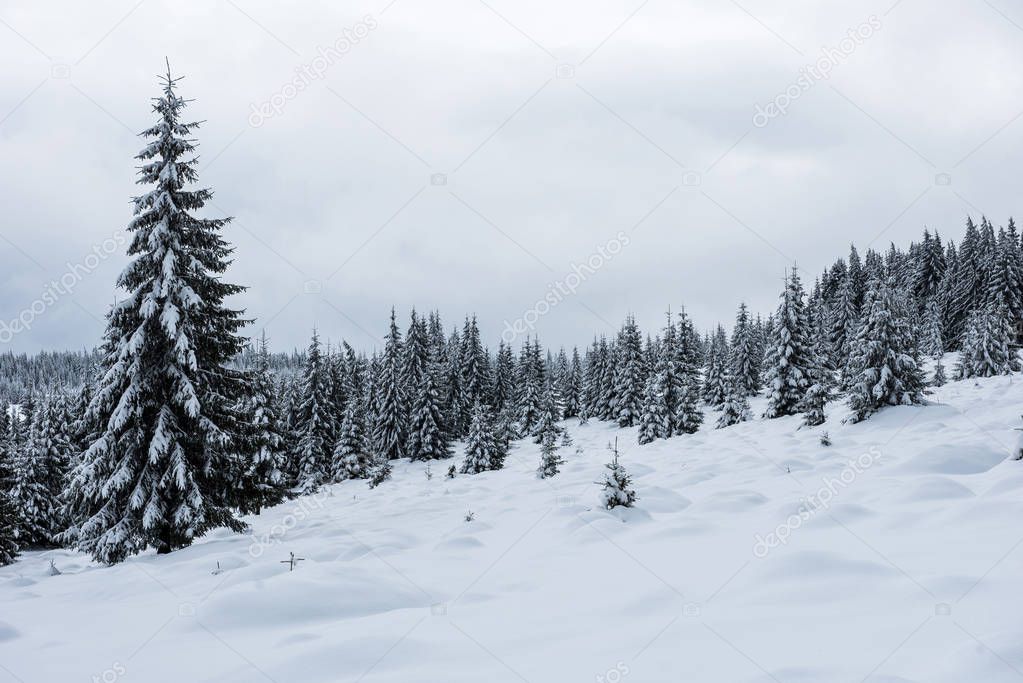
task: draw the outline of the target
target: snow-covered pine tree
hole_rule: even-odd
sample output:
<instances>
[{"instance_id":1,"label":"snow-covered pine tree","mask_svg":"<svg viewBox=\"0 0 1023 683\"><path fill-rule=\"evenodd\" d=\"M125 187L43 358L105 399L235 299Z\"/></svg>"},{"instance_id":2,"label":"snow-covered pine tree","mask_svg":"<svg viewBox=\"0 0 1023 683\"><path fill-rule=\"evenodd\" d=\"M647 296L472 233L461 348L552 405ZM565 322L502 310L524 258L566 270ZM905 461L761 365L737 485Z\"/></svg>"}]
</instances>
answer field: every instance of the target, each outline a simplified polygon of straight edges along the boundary
<instances>
[{"instance_id":1,"label":"snow-covered pine tree","mask_svg":"<svg viewBox=\"0 0 1023 683\"><path fill-rule=\"evenodd\" d=\"M367 449L364 416L354 401L349 401L346 407L339 430L339 437L333 452L332 477L333 481L342 481L348 479L361 479L370 477L374 462Z\"/></svg>"},{"instance_id":2,"label":"snow-covered pine tree","mask_svg":"<svg viewBox=\"0 0 1023 683\"><path fill-rule=\"evenodd\" d=\"M196 218L192 213L200 210L213 194L209 189L185 190L186 185L197 181L197 157L185 158L197 149L191 137L199 124L180 121L186 102L175 93L176 80L167 71L161 96L153 102L159 121L140 135L152 140L136 157L142 161L139 183L153 185L150 191L134 200L135 216L128 229L134 234L127 254L133 258L117 282L129 295L113 306L108 316L104 348L104 374L89 408L89 418L100 430L74 474L72 486L81 505L78 516L83 519L77 545L101 562L115 563L154 544L163 553L188 544L214 527L245 528L228 507L228 474L238 429L236 407L248 392L247 374L228 365L245 347L237 332L246 322L238 311L225 307L224 300L244 288L222 281L232 249L219 234L228 219Z\"/></svg>"},{"instance_id":3,"label":"snow-covered pine tree","mask_svg":"<svg viewBox=\"0 0 1023 683\"><path fill-rule=\"evenodd\" d=\"M985 299L987 292L981 288L985 276L979 271L982 265L984 248L981 242L981 237L973 220L968 217L965 235L960 244L949 291L945 295L944 306L945 310L944 333L946 348L951 350L960 349L971 314Z\"/></svg>"},{"instance_id":4,"label":"snow-covered pine tree","mask_svg":"<svg viewBox=\"0 0 1023 683\"><path fill-rule=\"evenodd\" d=\"M541 418L543 409L545 376L538 340L534 345L527 339L520 354L517 372L518 380L518 391L517 404L519 428L522 436L537 434L537 426Z\"/></svg>"},{"instance_id":5,"label":"snow-covered pine tree","mask_svg":"<svg viewBox=\"0 0 1023 683\"><path fill-rule=\"evenodd\" d=\"M940 356L934 359L934 368L930 386L936 387L940 387L947 383L947 378L945 368Z\"/></svg>"},{"instance_id":6,"label":"snow-covered pine tree","mask_svg":"<svg viewBox=\"0 0 1023 683\"><path fill-rule=\"evenodd\" d=\"M315 328L305 358L296 422L297 440L297 452L292 456L297 464L297 478L294 490L301 495L315 491L327 478L332 449L332 411L330 406L326 367L321 352L318 334Z\"/></svg>"},{"instance_id":7,"label":"snow-covered pine tree","mask_svg":"<svg viewBox=\"0 0 1023 683\"><path fill-rule=\"evenodd\" d=\"M494 437L494 430L489 408L478 400L473 406L469 432L466 441L465 453L460 472L464 474L475 474L485 471L502 469L504 461L504 454Z\"/></svg>"},{"instance_id":8,"label":"snow-covered pine tree","mask_svg":"<svg viewBox=\"0 0 1023 683\"><path fill-rule=\"evenodd\" d=\"M645 387L641 418L639 424L638 441L641 445L650 443L658 439L667 439L672 435L673 419L666 400L668 380L666 370L665 354L662 352L660 361L656 370L650 374Z\"/></svg>"},{"instance_id":9,"label":"snow-covered pine tree","mask_svg":"<svg viewBox=\"0 0 1023 683\"><path fill-rule=\"evenodd\" d=\"M936 297L931 297L925 305L923 324L921 335L920 351L933 358L939 358L944 352L944 346L942 328L942 319L941 310Z\"/></svg>"},{"instance_id":10,"label":"snow-covered pine tree","mask_svg":"<svg viewBox=\"0 0 1023 683\"><path fill-rule=\"evenodd\" d=\"M724 382L726 389L720 416L715 427L720 429L749 420L751 416L746 386L729 373L724 376Z\"/></svg>"},{"instance_id":11,"label":"snow-covered pine tree","mask_svg":"<svg viewBox=\"0 0 1023 683\"><path fill-rule=\"evenodd\" d=\"M804 305L804 293L797 271L794 267L786 280L786 286L774 322L774 326L765 361L768 374L768 405L765 418L774 418L795 414L800 411L803 398L810 385L810 371L813 365L812 352L808 337L808 325Z\"/></svg>"},{"instance_id":12,"label":"snow-covered pine tree","mask_svg":"<svg viewBox=\"0 0 1023 683\"><path fill-rule=\"evenodd\" d=\"M804 416L803 425L810 427L822 424L826 421L825 406L832 397L832 388L834 384L834 372L831 366L832 352L830 345L830 337L823 300L820 296L816 296L808 307L808 329L811 348L811 366L809 370L809 379L810 385L803 399L802 408Z\"/></svg>"},{"instance_id":13,"label":"snow-covered pine tree","mask_svg":"<svg viewBox=\"0 0 1023 683\"><path fill-rule=\"evenodd\" d=\"M499 344L495 365L493 394L495 409L500 412L506 405L514 402L515 394L515 364L512 348L502 340Z\"/></svg>"},{"instance_id":14,"label":"snow-covered pine tree","mask_svg":"<svg viewBox=\"0 0 1023 683\"><path fill-rule=\"evenodd\" d=\"M7 428L0 431L0 566L5 566L14 562L20 552L17 539L20 520L14 501L10 494L13 484L13 456L9 439L9 428L7 408L6 403L2 409L3 416L0 420L1 426Z\"/></svg>"},{"instance_id":15,"label":"snow-covered pine tree","mask_svg":"<svg viewBox=\"0 0 1023 683\"><path fill-rule=\"evenodd\" d=\"M583 381L580 414L581 421L586 421L592 417L597 417L599 412L600 390L600 380L603 370L602 365L603 361L597 340L595 339L585 355L585 367Z\"/></svg>"},{"instance_id":16,"label":"snow-covered pine tree","mask_svg":"<svg viewBox=\"0 0 1023 683\"><path fill-rule=\"evenodd\" d=\"M581 411L583 378L582 365L577 346L573 348L566 375L563 381L562 396L564 405L563 418L579 417Z\"/></svg>"},{"instance_id":17,"label":"snow-covered pine tree","mask_svg":"<svg viewBox=\"0 0 1023 683\"><path fill-rule=\"evenodd\" d=\"M919 249L913 285L916 297L921 301L927 301L937 293L946 268L945 255L940 238L936 233L933 238L925 228L923 236L923 241Z\"/></svg>"},{"instance_id":18,"label":"snow-covered pine tree","mask_svg":"<svg viewBox=\"0 0 1023 683\"><path fill-rule=\"evenodd\" d=\"M727 383L727 376L729 372L729 360L730 352L723 327L718 325L712 338L707 356L706 370L703 387L703 398L712 407L719 408L723 405L728 390Z\"/></svg>"},{"instance_id":19,"label":"snow-covered pine tree","mask_svg":"<svg viewBox=\"0 0 1023 683\"><path fill-rule=\"evenodd\" d=\"M852 279L847 276L837 291L835 300L829 309L829 324L830 330L829 347L832 353L831 362L832 367L843 369L847 366L850 353L850 343L855 337L859 322L859 313L855 302L856 296Z\"/></svg>"},{"instance_id":20,"label":"snow-covered pine tree","mask_svg":"<svg viewBox=\"0 0 1023 683\"><path fill-rule=\"evenodd\" d=\"M602 358L599 387L598 410L596 417L603 421L617 421L616 407L618 402L617 391L615 381L616 372L617 352L616 346L613 342L609 343L602 335L599 346L599 352Z\"/></svg>"},{"instance_id":21,"label":"snow-covered pine tree","mask_svg":"<svg viewBox=\"0 0 1023 683\"><path fill-rule=\"evenodd\" d=\"M445 418L445 424L451 438L459 438L465 435L472 404L466 407L462 389L461 354L460 350L462 345L457 329L453 329L444 346L442 380L439 384L442 400L442 413Z\"/></svg>"},{"instance_id":22,"label":"snow-covered pine tree","mask_svg":"<svg viewBox=\"0 0 1023 683\"><path fill-rule=\"evenodd\" d=\"M914 333L907 321L910 303L888 282L875 278L870 284L868 293L865 297L863 322L854 342L849 374L852 381L849 396L849 406L854 412L849 421L858 422L885 406L918 404L922 402L923 376L919 363Z\"/></svg>"},{"instance_id":23,"label":"snow-covered pine tree","mask_svg":"<svg viewBox=\"0 0 1023 683\"><path fill-rule=\"evenodd\" d=\"M397 326L395 312L392 307L388 337L386 338L384 353L381 361L380 374L377 380L377 392L376 419L373 429L373 437L376 453L387 460L392 460L404 457L406 444L404 429L406 422L406 410L407 400L405 388L402 380L403 348L402 338Z\"/></svg>"},{"instance_id":24,"label":"snow-covered pine tree","mask_svg":"<svg viewBox=\"0 0 1023 683\"><path fill-rule=\"evenodd\" d=\"M262 508L277 505L287 497L288 482L284 470L284 452L285 441L277 404L265 330L261 337L252 374L251 393L246 399L245 413L248 425L245 460L241 481L237 487L237 506L243 514L260 512Z\"/></svg>"},{"instance_id":25,"label":"snow-covered pine tree","mask_svg":"<svg viewBox=\"0 0 1023 683\"><path fill-rule=\"evenodd\" d=\"M705 418L700 408L700 352L698 336L693 325L683 309L679 314L676 362L678 377L676 388L677 401L674 411L673 434L687 434L696 433Z\"/></svg>"},{"instance_id":26,"label":"snow-covered pine tree","mask_svg":"<svg viewBox=\"0 0 1023 683\"><path fill-rule=\"evenodd\" d=\"M549 383L543 391L539 418L534 427L533 435L535 443L541 444L546 436L551 433L558 437L562 431L557 422L561 418L558 404L557 389Z\"/></svg>"},{"instance_id":27,"label":"snow-covered pine tree","mask_svg":"<svg viewBox=\"0 0 1023 683\"><path fill-rule=\"evenodd\" d=\"M959 360L956 366L955 373L957 379L977 377L988 377L1020 371L1018 352L1011 344L1013 333L1007 308L1004 304L996 304L992 302L972 314L968 324Z\"/></svg>"},{"instance_id":28,"label":"snow-covered pine tree","mask_svg":"<svg viewBox=\"0 0 1023 683\"><path fill-rule=\"evenodd\" d=\"M1000 230L992 262L994 267L989 275L987 301L997 307L1004 306L1010 324L1014 329L1013 342L1020 336L1015 329L1023 319L1023 253L1021 253L1019 238L1014 222L1010 217L1008 231Z\"/></svg>"},{"instance_id":29,"label":"snow-covered pine tree","mask_svg":"<svg viewBox=\"0 0 1023 683\"><path fill-rule=\"evenodd\" d=\"M564 462L558 453L558 432L555 430L548 430L543 433L540 444L540 461L537 471L538 478L543 479L553 477L559 473L560 467Z\"/></svg>"},{"instance_id":30,"label":"snow-covered pine tree","mask_svg":"<svg viewBox=\"0 0 1023 683\"><path fill-rule=\"evenodd\" d=\"M441 403L436 378L439 373L439 360L433 357L427 345L427 331L424 320L417 319L413 311L413 317L406 340L406 384L410 398L407 432L406 454L413 460L430 460L444 458L450 455L449 439L443 425L443 417L441 413Z\"/></svg>"},{"instance_id":31,"label":"snow-covered pine tree","mask_svg":"<svg viewBox=\"0 0 1023 683\"><path fill-rule=\"evenodd\" d=\"M632 507L638 498L635 492L631 487L631 478L619 461L617 439L613 447L609 444L609 449L612 453L612 460L605 465L607 471L602 485L601 500L603 507L609 511L617 507Z\"/></svg>"},{"instance_id":32,"label":"snow-covered pine tree","mask_svg":"<svg viewBox=\"0 0 1023 683\"><path fill-rule=\"evenodd\" d=\"M614 415L620 427L631 427L638 423L641 415L643 392L646 375L646 369L644 360L642 336L634 317L629 315L619 332L614 363L614 388L615 394Z\"/></svg>"},{"instance_id":33,"label":"snow-covered pine tree","mask_svg":"<svg viewBox=\"0 0 1023 683\"><path fill-rule=\"evenodd\" d=\"M466 412L463 416L462 423L468 425L468 411L477 400L490 404L491 400L489 392L492 382L487 354L481 342L476 315L466 319L463 328L460 366L462 397L462 404Z\"/></svg>"},{"instance_id":34,"label":"snow-covered pine tree","mask_svg":"<svg viewBox=\"0 0 1023 683\"><path fill-rule=\"evenodd\" d=\"M761 371L762 355L759 351L747 306L743 301L740 305L732 335L729 363L729 372L737 390L748 396L752 396L759 392L761 385Z\"/></svg>"}]
</instances>

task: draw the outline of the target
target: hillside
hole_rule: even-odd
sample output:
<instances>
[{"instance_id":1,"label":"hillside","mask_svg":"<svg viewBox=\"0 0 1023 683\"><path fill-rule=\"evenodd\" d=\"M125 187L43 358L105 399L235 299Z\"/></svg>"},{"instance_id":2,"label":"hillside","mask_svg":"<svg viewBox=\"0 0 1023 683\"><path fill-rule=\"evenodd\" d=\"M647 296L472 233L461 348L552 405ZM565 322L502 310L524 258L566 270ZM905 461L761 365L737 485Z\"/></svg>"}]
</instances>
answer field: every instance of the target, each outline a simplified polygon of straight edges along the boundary
<instances>
[{"instance_id":1,"label":"hillside","mask_svg":"<svg viewBox=\"0 0 1023 683\"><path fill-rule=\"evenodd\" d=\"M862 424L842 425L845 406L832 403L824 427L800 430L798 416L713 430L713 413L698 434L637 447L635 429L618 430L605 423L566 421L575 444L562 449L566 462L559 476L543 482L534 476L539 447L520 441L502 471L445 479L448 462L434 463L428 479L425 464L399 461L391 480L370 491L364 481L348 481L249 518L251 537L221 531L167 557L146 553L113 567L96 566L83 554L63 550L26 554L0 572L0 681L334 681L399 682L740 681L1009 682L1023 677L1023 571L1023 464L1010 459L1023 402L1023 384L1018 376L952 383L931 394L932 406L889 408ZM609 512L599 509L598 492L609 441L616 439L640 500L633 510ZM303 559L292 573L284 563L291 551ZM819 444L826 429L834 445ZM63 574L49 575L50 559Z\"/></svg>"}]
</instances>

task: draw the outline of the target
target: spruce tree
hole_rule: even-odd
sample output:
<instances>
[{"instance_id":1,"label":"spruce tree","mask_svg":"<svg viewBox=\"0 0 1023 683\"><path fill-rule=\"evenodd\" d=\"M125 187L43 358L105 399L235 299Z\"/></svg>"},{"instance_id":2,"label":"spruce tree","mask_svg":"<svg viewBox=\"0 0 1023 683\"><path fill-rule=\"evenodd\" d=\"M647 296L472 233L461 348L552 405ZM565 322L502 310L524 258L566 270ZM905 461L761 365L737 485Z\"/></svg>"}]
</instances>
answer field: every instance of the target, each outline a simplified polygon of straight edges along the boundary
<instances>
[{"instance_id":1,"label":"spruce tree","mask_svg":"<svg viewBox=\"0 0 1023 683\"><path fill-rule=\"evenodd\" d=\"M659 439L668 439L672 434L672 426L673 420L666 400L667 378L662 364L661 368L648 377L645 389L642 411L639 425L638 440L639 444L647 444Z\"/></svg>"},{"instance_id":2,"label":"spruce tree","mask_svg":"<svg viewBox=\"0 0 1023 683\"><path fill-rule=\"evenodd\" d=\"M306 356L301 388L301 396L297 411L297 452L293 455L297 465L297 480L294 487L299 494L306 494L315 491L327 478L331 456L333 431L332 426L332 411L330 407L327 373L321 353L318 333L314 330Z\"/></svg>"},{"instance_id":3,"label":"spruce tree","mask_svg":"<svg viewBox=\"0 0 1023 683\"><path fill-rule=\"evenodd\" d=\"M362 479L370 476L374 462L368 451L365 433L364 418L362 413L354 402L350 401L346 407L339 429L339 436L333 452L332 477L333 481L342 481L348 479Z\"/></svg>"},{"instance_id":4,"label":"spruce tree","mask_svg":"<svg viewBox=\"0 0 1023 683\"><path fill-rule=\"evenodd\" d=\"M374 426L373 436L376 452L382 457L388 460L394 460L405 456L406 394L402 378L402 364L403 346L401 336L396 323L395 312L392 307L389 331L385 344L384 354L381 360L380 374L377 380L377 391L376 420Z\"/></svg>"},{"instance_id":5,"label":"spruce tree","mask_svg":"<svg viewBox=\"0 0 1023 683\"><path fill-rule=\"evenodd\" d=\"M537 434L538 425L542 416L544 396L545 375L538 342L533 344L527 339L520 355L517 372L519 392L517 399L518 413L518 423L522 436Z\"/></svg>"},{"instance_id":6,"label":"spruce tree","mask_svg":"<svg viewBox=\"0 0 1023 683\"><path fill-rule=\"evenodd\" d=\"M722 411L715 428L723 428L749 420L751 416L746 386L730 374L726 374L724 381L726 388L724 399L722 405Z\"/></svg>"},{"instance_id":7,"label":"spruce tree","mask_svg":"<svg viewBox=\"0 0 1023 683\"><path fill-rule=\"evenodd\" d=\"M248 419L249 428L245 464L239 489L237 506L242 513L252 512L257 514L265 507L277 505L286 498L288 481L284 469L285 440L278 412L278 408L265 331L260 341L253 373L251 394L247 399L245 413Z\"/></svg>"},{"instance_id":8,"label":"spruce tree","mask_svg":"<svg viewBox=\"0 0 1023 683\"><path fill-rule=\"evenodd\" d=\"M426 328L422 321L417 321L414 316L406 341L406 353L409 365L406 380L410 396L408 434L405 452L413 460L431 460L450 456L450 447L441 412L441 401L437 385L437 376L440 372L440 362L430 352L426 345Z\"/></svg>"},{"instance_id":9,"label":"spruce tree","mask_svg":"<svg viewBox=\"0 0 1023 683\"><path fill-rule=\"evenodd\" d=\"M495 365L493 393L495 410L499 411L503 410L505 406L514 402L515 394L515 369L514 356L511 347L502 340L499 345Z\"/></svg>"},{"instance_id":10,"label":"spruce tree","mask_svg":"<svg viewBox=\"0 0 1023 683\"><path fill-rule=\"evenodd\" d=\"M504 462L504 453L494 437L494 430L489 408L478 400L473 406L469 432L466 441L465 453L460 472L464 474L475 474L485 471L502 469Z\"/></svg>"},{"instance_id":11,"label":"spruce tree","mask_svg":"<svg viewBox=\"0 0 1023 683\"><path fill-rule=\"evenodd\" d=\"M728 371L736 389L747 396L752 396L759 392L761 385L761 369L762 355L759 350L754 336L754 332L747 307L745 303L741 303L736 317L736 321L732 336Z\"/></svg>"},{"instance_id":12,"label":"spruce tree","mask_svg":"<svg viewBox=\"0 0 1023 683\"><path fill-rule=\"evenodd\" d=\"M993 302L973 313L968 324L960 356L955 372L957 379L977 377L988 377L1020 371L1020 363L1017 350L1011 345L1012 331L1008 311L1004 303L995 305Z\"/></svg>"},{"instance_id":13,"label":"spruce tree","mask_svg":"<svg viewBox=\"0 0 1023 683\"><path fill-rule=\"evenodd\" d=\"M614 387L615 399L613 414L620 427L631 427L638 423L641 415L643 388L646 376L641 334L633 316L628 316L619 334L616 346L617 352L614 362Z\"/></svg>"},{"instance_id":14,"label":"spruce tree","mask_svg":"<svg viewBox=\"0 0 1023 683\"><path fill-rule=\"evenodd\" d=\"M804 304L804 292L797 272L794 267L788 278L774 322L774 327L765 363L768 371L768 407L764 417L774 418L795 414L800 410L803 398L810 385L810 372L813 362L808 333L808 325Z\"/></svg>"},{"instance_id":15,"label":"spruce tree","mask_svg":"<svg viewBox=\"0 0 1023 683\"><path fill-rule=\"evenodd\" d=\"M213 194L209 189L185 190L197 180L196 146L191 137L199 124L180 121L186 102L175 93L176 81L167 70L162 93L152 107L160 120L140 135L152 140L140 153L139 183L153 186L150 191L134 200L135 216L128 229L134 234L127 252L132 259L117 282L129 294L108 313L104 350L104 374L87 413L98 434L85 453L72 482L82 522L77 545L101 562L115 563L154 544L161 553L185 546L212 528L225 526L239 531L245 528L228 507L228 474L239 428L236 407L248 392L247 374L228 365L243 349L244 341L237 333L246 322L239 312L225 307L224 300L244 288L222 281L232 250L219 233L229 219L198 218L192 213L200 211Z\"/></svg>"},{"instance_id":16,"label":"spruce tree","mask_svg":"<svg viewBox=\"0 0 1023 683\"><path fill-rule=\"evenodd\" d=\"M12 485L9 493L19 513L19 519L15 527L18 545L23 548L52 548L57 529L58 518L57 500L62 490L63 461L64 454L53 447L54 430L51 420L50 398L46 396L34 409L26 441L16 446Z\"/></svg>"},{"instance_id":17,"label":"spruce tree","mask_svg":"<svg viewBox=\"0 0 1023 683\"><path fill-rule=\"evenodd\" d=\"M611 461L604 466L607 470L602 486L601 499L603 507L609 511L617 507L632 507L638 498L635 492L631 487L631 479L624 467L620 463L616 440L614 447L609 445L612 455Z\"/></svg>"},{"instance_id":18,"label":"spruce tree","mask_svg":"<svg viewBox=\"0 0 1023 683\"><path fill-rule=\"evenodd\" d=\"M864 304L864 320L853 346L854 351L850 363L850 376L852 380L848 404L853 411L850 421L858 422L885 406L918 404L922 402L923 376L920 368L913 330L908 323L908 302L896 292L891 283L876 279L871 282Z\"/></svg>"},{"instance_id":19,"label":"spruce tree","mask_svg":"<svg viewBox=\"0 0 1023 683\"><path fill-rule=\"evenodd\" d=\"M537 478L544 479L552 477L559 473L560 467L564 462L558 453L557 430L547 430L543 434L540 446L540 463L537 469Z\"/></svg>"},{"instance_id":20,"label":"spruce tree","mask_svg":"<svg viewBox=\"0 0 1023 683\"><path fill-rule=\"evenodd\" d=\"M724 403L728 389L726 382L729 371L729 351L723 327L718 325L714 334L711 339L707 356L707 362L703 388L703 398L711 407L720 408Z\"/></svg>"}]
</instances>

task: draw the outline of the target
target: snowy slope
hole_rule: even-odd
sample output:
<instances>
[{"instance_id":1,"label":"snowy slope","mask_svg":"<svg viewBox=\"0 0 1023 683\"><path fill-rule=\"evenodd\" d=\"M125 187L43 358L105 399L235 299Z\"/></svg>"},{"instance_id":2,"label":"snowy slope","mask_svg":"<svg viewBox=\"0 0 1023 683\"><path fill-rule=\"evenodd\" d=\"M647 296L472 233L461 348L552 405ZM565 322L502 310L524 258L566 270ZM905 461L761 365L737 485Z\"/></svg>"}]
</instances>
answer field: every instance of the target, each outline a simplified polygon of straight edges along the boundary
<instances>
[{"instance_id":1,"label":"snowy slope","mask_svg":"<svg viewBox=\"0 0 1023 683\"><path fill-rule=\"evenodd\" d=\"M429 480L423 464L398 463L393 479L374 490L350 481L251 518L253 537L220 532L169 556L145 555L107 569L71 552L27 553L17 564L0 570L0 681L363 681L369 682L770 681L801 683L837 681L1018 682L1023 672L1023 463L1009 460L1023 409L1023 380L1005 377L946 385L932 396L936 406L890 409L859 425L843 425L844 407L831 404L828 425L800 431L798 417L748 423L724 430L705 429L696 435L639 447L633 431L568 422L576 444L567 450L564 471L548 483L534 478L538 447L521 442L503 471L446 480L447 462L433 464ZM597 509L598 482L615 434L640 499L636 509L617 514ZM292 573L282 562L291 550L304 559ZM819 445L821 431L829 430L834 446ZM64 574L48 576L50 558Z\"/></svg>"}]
</instances>

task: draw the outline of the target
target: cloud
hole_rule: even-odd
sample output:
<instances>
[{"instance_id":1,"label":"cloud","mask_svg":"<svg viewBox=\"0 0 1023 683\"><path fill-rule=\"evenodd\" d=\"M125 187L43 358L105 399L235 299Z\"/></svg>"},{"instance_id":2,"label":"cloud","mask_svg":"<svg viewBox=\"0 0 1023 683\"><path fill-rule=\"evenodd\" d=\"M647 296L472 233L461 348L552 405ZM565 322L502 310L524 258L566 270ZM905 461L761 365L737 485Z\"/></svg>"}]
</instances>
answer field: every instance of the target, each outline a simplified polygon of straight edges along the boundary
<instances>
[{"instance_id":1,"label":"cloud","mask_svg":"<svg viewBox=\"0 0 1023 683\"><path fill-rule=\"evenodd\" d=\"M0 57L8 66L0 76L0 200L4 210L0 302L11 318L37 298L47 283L129 221L136 154L165 54L179 73L192 116L201 120L202 181L217 192L209 214L235 216L226 236L238 247L229 278L250 288L237 302L269 330L276 348L302 346L315 323L324 336L369 348L381 339L389 306L440 308L450 326L476 311L489 344L496 345L506 320L518 320L575 264L623 230L633 237L628 247L535 324L548 344L585 344L594 333L610 333L628 311L650 328L683 303L702 328L731 319L740 299L765 314L774 308L783 268L793 259L812 277L855 243L909 242L926 226L957 238L966 214L984 212L1002 224L1015 209L1018 151L1022 136L1018 28L983 2L932 9L910 1L868 7L830 1L800 8L779 2L526 2L459 0L303 4L302 10L270 2L178 3L144 0L92 11L72 3L9 2L0 7ZM6 346L18 350L88 347L98 342L124 255L112 256ZM753 126L754 110L795 82L803 68L874 14L882 26L764 128ZM321 56L369 16L377 25L324 67ZM252 127L252 108L288 93L280 112ZM312 67L318 74L293 93L285 88ZM934 184L938 173L951 174L951 186Z\"/></svg>"}]
</instances>

